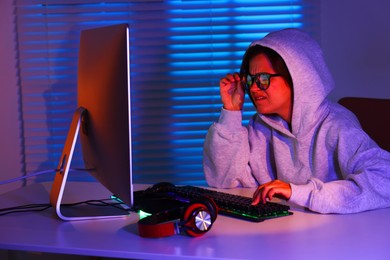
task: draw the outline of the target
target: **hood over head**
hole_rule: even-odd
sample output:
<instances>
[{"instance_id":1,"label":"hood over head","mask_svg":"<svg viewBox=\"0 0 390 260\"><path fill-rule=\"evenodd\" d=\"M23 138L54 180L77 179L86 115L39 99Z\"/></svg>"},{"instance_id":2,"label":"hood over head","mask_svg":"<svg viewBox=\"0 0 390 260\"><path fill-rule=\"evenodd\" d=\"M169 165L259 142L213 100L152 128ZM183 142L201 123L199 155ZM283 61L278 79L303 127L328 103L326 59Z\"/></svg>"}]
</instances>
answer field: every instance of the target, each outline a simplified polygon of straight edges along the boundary
<instances>
[{"instance_id":1,"label":"hood over head","mask_svg":"<svg viewBox=\"0 0 390 260\"><path fill-rule=\"evenodd\" d=\"M327 109L325 99L334 87L334 82L323 57L322 50L316 41L303 31L296 29L284 29L282 30L270 33L260 40L252 42L250 46L259 45L272 49L278 53L283 59L290 73L293 84L293 108L291 124L291 130L293 135L297 137L304 135L315 125L319 118L325 116ZM280 122L271 116L260 115L266 123L280 130ZM285 128L281 131L286 132Z\"/></svg>"}]
</instances>

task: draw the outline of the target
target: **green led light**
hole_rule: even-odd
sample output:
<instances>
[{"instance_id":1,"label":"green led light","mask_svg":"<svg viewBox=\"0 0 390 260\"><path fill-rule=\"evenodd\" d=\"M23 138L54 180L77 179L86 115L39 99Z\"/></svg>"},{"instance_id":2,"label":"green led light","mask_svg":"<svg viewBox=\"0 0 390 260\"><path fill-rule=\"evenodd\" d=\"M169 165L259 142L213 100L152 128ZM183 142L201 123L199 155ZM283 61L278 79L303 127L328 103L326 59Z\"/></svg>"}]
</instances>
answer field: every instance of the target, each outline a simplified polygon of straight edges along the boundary
<instances>
[{"instance_id":1,"label":"green led light","mask_svg":"<svg viewBox=\"0 0 390 260\"><path fill-rule=\"evenodd\" d=\"M152 215L152 214L145 212L141 210L138 212L139 214L140 219L146 218L147 217L151 215Z\"/></svg>"},{"instance_id":2,"label":"green led light","mask_svg":"<svg viewBox=\"0 0 390 260\"><path fill-rule=\"evenodd\" d=\"M254 216L242 213L241 214L242 216L249 217L255 219L257 218L255 217Z\"/></svg>"},{"instance_id":3,"label":"green led light","mask_svg":"<svg viewBox=\"0 0 390 260\"><path fill-rule=\"evenodd\" d=\"M111 199L120 202L118 203L123 203L123 202L120 198L115 195L111 195Z\"/></svg>"}]
</instances>

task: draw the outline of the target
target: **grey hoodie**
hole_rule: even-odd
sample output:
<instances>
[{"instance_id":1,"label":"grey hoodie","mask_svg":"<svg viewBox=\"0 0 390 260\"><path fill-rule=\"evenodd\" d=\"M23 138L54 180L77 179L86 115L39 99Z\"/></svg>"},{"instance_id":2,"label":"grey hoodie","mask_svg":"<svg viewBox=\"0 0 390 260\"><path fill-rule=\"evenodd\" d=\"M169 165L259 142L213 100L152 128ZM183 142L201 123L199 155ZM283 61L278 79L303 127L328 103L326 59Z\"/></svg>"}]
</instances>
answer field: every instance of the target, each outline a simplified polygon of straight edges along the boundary
<instances>
[{"instance_id":1,"label":"grey hoodie","mask_svg":"<svg viewBox=\"0 0 390 260\"><path fill-rule=\"evenodd\" d=\"M253 187L277 179L290 183L292 190L291 202L320 213L351 213L390 206L390 153L380 148L361 128L357 119L352 113L336 103L330 101L326 98L334 86L334 82L324 61L320 47L312 38L305 33L296 29L287 29L271 33L262 39L251 44L268 47L278 52L285 62L293 80L293 111L290 131L287 123L278 116L255 114L247 127L242 126L242 112L222 110L219 120L210 127L204 143L204 169L206 180L210 186L222 188L243 187Z\"/></svg>"}]
</instances>

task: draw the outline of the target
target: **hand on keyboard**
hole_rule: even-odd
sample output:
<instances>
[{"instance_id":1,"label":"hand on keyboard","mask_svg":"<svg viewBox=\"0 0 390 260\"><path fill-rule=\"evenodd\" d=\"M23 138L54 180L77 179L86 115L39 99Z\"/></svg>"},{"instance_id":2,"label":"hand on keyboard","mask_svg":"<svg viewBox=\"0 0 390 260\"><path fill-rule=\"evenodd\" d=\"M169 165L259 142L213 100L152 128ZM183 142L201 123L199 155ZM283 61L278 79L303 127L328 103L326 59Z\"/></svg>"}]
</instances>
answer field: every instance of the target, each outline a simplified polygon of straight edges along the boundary
<instances>
[{"instance_id":1,"label":"hand on keyboard","mask_svg":"<svg viewBox=\"0 0 390 260\"><path fill-rule=\"evenodd\" d=\"M272 181L259 186L256 190L253 195L253 200L251 204L254 205L258 205L259 203L264 204L268 201L266 200L272 200L274 196L275 197L287 200L289 200L291 196L291 188L290 184L283 182L279 180L274 180Z\"/></svg>"}]
</instances>

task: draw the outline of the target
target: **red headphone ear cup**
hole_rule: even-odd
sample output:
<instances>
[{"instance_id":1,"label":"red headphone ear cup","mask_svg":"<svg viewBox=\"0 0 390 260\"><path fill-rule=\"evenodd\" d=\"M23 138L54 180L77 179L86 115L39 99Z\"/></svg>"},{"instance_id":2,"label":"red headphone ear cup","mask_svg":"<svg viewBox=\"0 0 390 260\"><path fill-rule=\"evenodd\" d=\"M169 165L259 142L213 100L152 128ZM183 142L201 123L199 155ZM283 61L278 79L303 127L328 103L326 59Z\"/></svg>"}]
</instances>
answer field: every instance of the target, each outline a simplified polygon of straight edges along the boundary
<instances>
[{"instance_id":1,"label":"red headphone ear cup","mask_svg":"<svg viewBox=\"0 0 390 260\"><path fill-rule=\"evenodd\" d=\"M214 200L212 198L205 196L201 196L191 202L196 203L200 203L207 207L210 214L213 222L216 220L218 213L218 207Z\"/></svg>"},{"instance_id":2,"label":"red headphone ear cup","mask_svg":"<svg viewBox=\"0 0 390 260\"><path fill-rule=\"evenodd\" d=\"M193 203L188 206L184 212L182 220L185 231L189 236L197 237L202 235L209 231L213 223L211 215L208 209L204 204L198 203Z\"/></svg>"}]
</instances>

